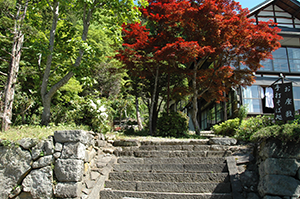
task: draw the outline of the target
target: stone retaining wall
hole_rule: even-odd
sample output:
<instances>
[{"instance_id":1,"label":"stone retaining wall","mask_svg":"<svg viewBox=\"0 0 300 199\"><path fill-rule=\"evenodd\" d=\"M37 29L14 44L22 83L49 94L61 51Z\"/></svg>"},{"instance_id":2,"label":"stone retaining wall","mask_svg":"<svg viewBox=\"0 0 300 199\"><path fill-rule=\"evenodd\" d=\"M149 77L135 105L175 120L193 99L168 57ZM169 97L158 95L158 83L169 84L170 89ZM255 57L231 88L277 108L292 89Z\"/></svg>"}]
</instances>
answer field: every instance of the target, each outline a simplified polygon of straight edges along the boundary
<instances>
[{"instance_id":1,"label":"stone retaining wall","mask_svg":"<svg viewBox=\"0 0 300 199\"><path fill-rule=\"evenodd\" d=\"M92 190L96 182L101 176L101 170L109 160L110 154L103 153L103 151L113 151L105 149L112 144L108 144L102 134L97 134L80 130L72 131L56 131L54 135L45 140L41 141L29 138L23 139L15 143L10 143L4 140L0 141L0 198L14 198L18 199L43 198L88 198L88 195Z\"/></svg>"},{"instance_id":2,"label":"stone retaining wall","mask_svg":"<svg viewBox=\"0 0 300 199\"><path fill-rule=\"evenodd\" d=\"M290 142L286 143L276 140L268 140L261 143L259 149L259 157L260 161L259 168L260 182L259 180L258 190L260 194L263 199L300 199L300 143Z\"/></svg>"}]
</instances>

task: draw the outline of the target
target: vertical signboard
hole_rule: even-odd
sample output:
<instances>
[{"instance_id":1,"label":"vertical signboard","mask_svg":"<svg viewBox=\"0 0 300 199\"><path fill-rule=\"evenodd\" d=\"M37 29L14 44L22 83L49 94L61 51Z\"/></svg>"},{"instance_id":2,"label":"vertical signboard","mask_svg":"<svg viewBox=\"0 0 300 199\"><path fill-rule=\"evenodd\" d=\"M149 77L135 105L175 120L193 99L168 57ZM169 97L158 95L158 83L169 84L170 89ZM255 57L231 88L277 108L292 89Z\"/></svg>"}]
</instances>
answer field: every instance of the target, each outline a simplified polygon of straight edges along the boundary
<instances>
[{"instance_id":1,"label":"vertical signboard","mask_svg":"<svg viewBox=\"0 0 300 199\"><path fill-rule=\"evenodd\" d=\"M275 120L285 121L290 120L294 120L295 108L294 110L293 90L292 83L285 83L281 84L277 84L273 85L274 97L273 95L274 105Z\"/></svg>"}]
</instances>

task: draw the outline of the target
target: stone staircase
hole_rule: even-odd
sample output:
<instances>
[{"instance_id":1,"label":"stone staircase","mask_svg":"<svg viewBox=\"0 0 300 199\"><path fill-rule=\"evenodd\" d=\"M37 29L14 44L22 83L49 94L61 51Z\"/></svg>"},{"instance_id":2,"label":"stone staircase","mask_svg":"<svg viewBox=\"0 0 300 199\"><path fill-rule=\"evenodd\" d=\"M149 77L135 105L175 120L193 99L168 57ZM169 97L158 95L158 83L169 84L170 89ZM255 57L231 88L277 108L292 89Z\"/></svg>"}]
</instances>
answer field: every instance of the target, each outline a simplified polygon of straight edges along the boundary
<instances>
[{"instance_id":1,"label":"stone staircase","mask_svg":"<svg viewBox=\"0 0 300 199\"><path fill-rule=\"evenodd\" d=\"M116 148L114 152L117 157L117 162L113 167L113 171L109 174L109 178L105 183L105 188L100 193L100 199L149 199L147 198L169 199L232 199L232 191L228 166L226 158L232 155L232 147L230 147L231 141L214 138L209 139L169 140L146 141L128 140L118 140L113 143Z\"/></svg>"}]
</instances>

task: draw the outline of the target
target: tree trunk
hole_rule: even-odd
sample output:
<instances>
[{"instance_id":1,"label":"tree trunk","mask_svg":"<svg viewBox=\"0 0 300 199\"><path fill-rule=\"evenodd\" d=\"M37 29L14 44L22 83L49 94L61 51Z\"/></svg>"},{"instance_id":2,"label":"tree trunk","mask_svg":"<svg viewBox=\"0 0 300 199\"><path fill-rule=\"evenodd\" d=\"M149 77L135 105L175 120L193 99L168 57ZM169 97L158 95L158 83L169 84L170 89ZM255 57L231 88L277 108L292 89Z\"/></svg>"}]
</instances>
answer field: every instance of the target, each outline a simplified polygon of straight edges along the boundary
<instances>
[{"instance_id":1,"label":"tree trunk","mask_svg":"<svg viewBox=\"0 0 300 199\"><path fill-rule=\"evenodd\" d=\"M17 81L17 77L19 69L19 65L21 57L21 53L24 40L24 35L21 29L22 23L26 15L28 4L28 0L27 0L24 7L24 11L20 17L21 9L22 5L16 5L18 6L18 10L16 15L15 16L14 34L13 41L11 60L8 73L8 78L6 84L4 96L4 109L2 117L3 117L2 122L2 131L7 131L11 123L12 117L12 111L15 92L15 85Z\"/></svg>"},{"instance_id":2,"label":"tree trunk","mask_svg":"<svg viewBox=\"0 0 300 199\"><path fill-rule=\"evenodd\" d=\"M50 115L51 99L52 98L47 97L49 98L45 98L43 101L43 109L44 107L42 115L42 121L46 121L48 122L47 125L48 125L50 121L49 122Z\"/></svg>"},{"instance_id":3,"label":"tree trunk","mask_svg":"<svg viewBox=\"0 0 300 199\"><path fill-rule=\"evenodd\" d=\"M155 78L155 82L152 96L150 108L149 119L149 128L150 134L151 136L155 135L155 129L153 125L154 123L153 119L154 113L156 94L158 81L159 70L158 66L156 69Z\"/></svg>"},{"instance_id":4,"label":"tree trunk","mask_svg":"<svg viewBox=\"0 0 300 199\"><path fill-rule=\"evenodd\" d=\"M49 53L47 57L46 66L44 73L41 89L41 93L43 108L42 118L41 125L48 125L50 121L50 105L52 96L50 96L47 92L47 88L49 80L53 53L54 49L55 35L56 30L59 16L59 4L58 0L53 2L52 12L53 16L52 27L50 31L49 46Z\"/></svg>"},{"instance_id":5,"label":"tree trunk","mask_svg":"<svg viewBox=\"0 0 300 199\"><path fill-rule=\"evenodd\" d=\"M167 88L168 86L167 91L167 115L169 115L169 111L170 101L170 73L168 73L168 78L167 82L168 80Z\"/></svg>"},{"instance_id":6,"label":"tree trunk","mask_svg":"<svg viewBox=\"0 0 300 199\"><path fill-rule=\"evenodd\" d=\"M138 96L136 96L135 100L136 110L136 114L138 126L139 131L141 131L143 128L140 114L139 107L139 103Z\"/></svg>"},{"instance_id":7,"label":"tree trunk","mask_svg":"<svg viewBox=\"0 0 300 199\"><path fill-rule=\"evenodd\" d=\"M69 71L61 80L54 85L47 92L48 83L50 75L50 71L52 62L52 56L54 47L55 33L57 25L59 13L59 2L57 1L53 1L54 7L52 8L53 14L53 18L52 27L50 32L49 47L50 52L48 56L47 57L46 69L45 70L42 84L41 91L42 100L44 109L43 110L41 125L48 125L50 121L50 107L48 107L48 102L49 102L51 106L51 100L54 94L63 86L68 83L69 80L73 77L74 73L73 71ZM82 38L81 36L82 41L86 41L87 39L88 32L92 15L96 7L96 6L92 9L88 9L86 5L85 5L83 9L84 10L83 17L83 27ZM76 68L80 65L84 52L84 50L80 49L79 48L79 52L75 62L73 65L74 68Z\"/></svg>"},{"instance_id":8,"label":"tree trunk","mask_svg":"<svg viewBox=\"0 0 300 199\"><path fill-rule=\"evenodd\" d=\"M196 134L200 135L200 127L197 119L198 109L197 101L198 99L198 92L196 79L197 75L197 69L196 64L195 64L193 72L193 77L192 81L193 87L193 91L192 108L192 120L196 133Z\"/></svg>"}]
</instances>

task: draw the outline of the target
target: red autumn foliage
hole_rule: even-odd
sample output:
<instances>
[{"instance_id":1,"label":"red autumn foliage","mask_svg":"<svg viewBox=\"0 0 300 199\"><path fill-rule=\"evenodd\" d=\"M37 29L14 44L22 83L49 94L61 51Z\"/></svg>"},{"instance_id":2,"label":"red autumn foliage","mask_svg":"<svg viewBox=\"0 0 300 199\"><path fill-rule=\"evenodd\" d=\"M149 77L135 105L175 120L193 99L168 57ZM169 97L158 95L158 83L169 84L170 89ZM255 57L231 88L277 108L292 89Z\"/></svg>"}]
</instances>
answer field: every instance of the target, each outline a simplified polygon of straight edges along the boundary
<instances>
[{"instance_id":1,"label":"red autumn foliage","mask_svg":"<svg viewBox=\"0 0 300 199\"><path fill-rule=\"evenodd\" d=\"M244 86L249 85L254 81L252 75L256 71L261 67L260 61L272 58L272 52L281 46L279 42L281 38L277 33L280 31L272 21L268 22L261 22L257 26L252 19L246 18L249 13L248 9L242 9L238 2L231 0L148 0L149 6L140 9L143 18L147 19L147 26L140 23L129 24L123 26L124 41L123 48L117 56L133 74L145 77L150 73L154 73L156 67L160 67L160 72L185 73L190 79L194 78L192 74L196 71L197 89L199 89L199 97L203 97L208 100L223 100L223 92L228 90L230 87L240 85ZM186 64L186 70L178 69L179 64Z\"/></svg>"}]
</instances>

